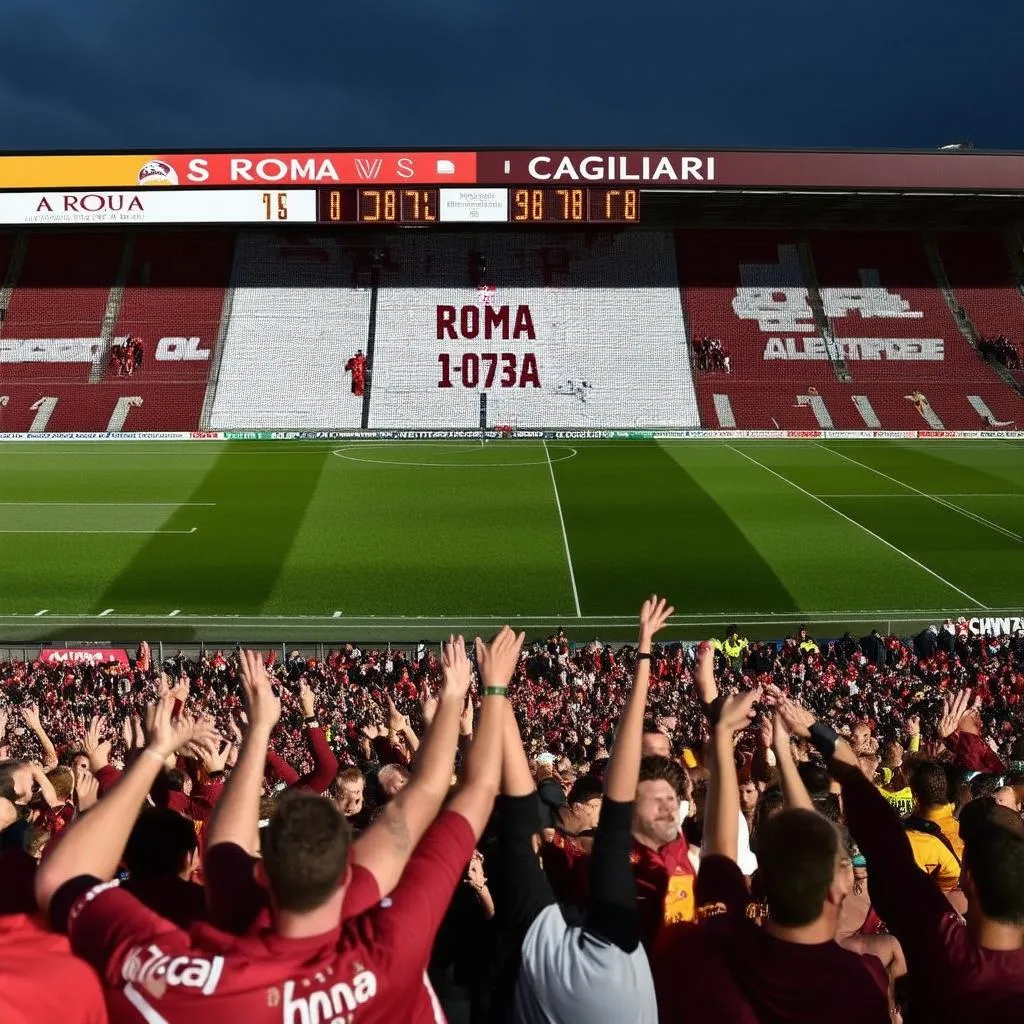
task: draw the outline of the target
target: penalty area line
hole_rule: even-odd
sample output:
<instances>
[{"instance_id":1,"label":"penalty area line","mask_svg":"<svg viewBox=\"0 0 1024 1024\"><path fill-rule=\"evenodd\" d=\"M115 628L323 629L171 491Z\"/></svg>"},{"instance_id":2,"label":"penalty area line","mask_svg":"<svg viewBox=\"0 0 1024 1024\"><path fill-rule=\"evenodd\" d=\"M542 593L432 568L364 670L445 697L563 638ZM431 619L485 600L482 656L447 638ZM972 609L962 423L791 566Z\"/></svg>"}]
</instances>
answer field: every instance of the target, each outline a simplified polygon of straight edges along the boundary
<instances>
[{"instance_id":1,"label":"penalty area line","mask_svg":"<svg viewBox=\"0 0 1024 1024\"><path fill-rule=\"evenodd\" d=\"M969 600L983 610L990 610L988 606L946 579L929 567L864 525L833 506L820 497L807 490L787 477L730 444L726 444L725 447L787 484L807 497L820 504L844 520L860 529L874 539L921 569L946 586Z\"/></svg>"}]
</instances>

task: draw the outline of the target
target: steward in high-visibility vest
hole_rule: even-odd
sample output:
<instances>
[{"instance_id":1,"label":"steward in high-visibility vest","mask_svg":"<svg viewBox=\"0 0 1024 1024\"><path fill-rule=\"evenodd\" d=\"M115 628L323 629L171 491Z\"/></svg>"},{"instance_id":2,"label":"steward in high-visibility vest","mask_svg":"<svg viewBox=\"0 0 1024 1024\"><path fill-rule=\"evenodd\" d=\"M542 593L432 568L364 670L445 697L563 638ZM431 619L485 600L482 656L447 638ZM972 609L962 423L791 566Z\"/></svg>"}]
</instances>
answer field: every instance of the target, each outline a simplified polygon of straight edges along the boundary
<instances>
[{"instance_id":1,"label":"steward in high-visibility vest","mask_svg":"<svg viewBox=\"0 0 1024 1024\"><path fill-rule=\"evenodd\" d=\"M722 646L723 653L728 660L733 670L739 672L742 668L743 653L749 646L748 639L740 637L737 625L731 625L728 630L727 637Z\"/></svg>"}]
</instances>

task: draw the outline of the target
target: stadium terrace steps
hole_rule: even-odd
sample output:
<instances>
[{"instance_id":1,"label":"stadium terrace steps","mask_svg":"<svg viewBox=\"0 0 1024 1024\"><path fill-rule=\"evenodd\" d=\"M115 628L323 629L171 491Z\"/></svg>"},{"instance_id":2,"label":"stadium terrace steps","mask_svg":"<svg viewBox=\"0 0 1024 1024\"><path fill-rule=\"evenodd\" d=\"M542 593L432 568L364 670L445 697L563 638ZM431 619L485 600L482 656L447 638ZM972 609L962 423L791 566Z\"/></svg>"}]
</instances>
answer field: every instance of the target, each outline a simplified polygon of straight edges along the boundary
<instances>
[{"instance_id":1,"label":"stadium terrace steps","mask_svg":"<svg viewBox=\"0 0 1024 1024\"><path fill-rule=\"evenodd\" d=\"M31 235L24 265L14 287L0 338L2 391L10 400L0 412L0 427L6 432L38 432L197 429L228 273L234 238L226 233L133 235L76 233ZM110 363L104 339L104 320L115 319L113 338L135 337L143 347L143 366L132 376L118 376ZM121 286L119 272L124 281L119 306L111 297ZM129 239L135 244L133 253L125 249ZM33 342L19 348L18 340Z\"/></svg>"},{"instance_id":2,"label":"stadium terrace steps","mask_svg":"<svg viewBox=\"0 0 1024 1024\"><path fill-rule=\"evenodd\" d=\"M377 310L370 427L514 426L519 427L588 427L695 426L699 423L679 299L671 235L645 232L511 234L410 235L392 245L382 268Z\"/></svg>"},{"instance_id":3,"label":"stadium terrace steps","mask_svg":"<svg viewBox=\"0 0 1024 1024\"><path fill-rule=\"evenodd\" d=\"M897 233L811 234L810 245L826 315L851 375L850 383L836 382L825 341L816 328L799 259L799 236L770 232L693 232L677 233L683 294L693 338L718 337L730 353L733 373L697 373L696 384L704 424L725 427L721 414L729 411L740 429L879 429L977 429L986 425L981 409L988 409L995 422L1024 421L1022 401L1006 386L965 339L947 306L929 265L921 236Z\"/></svg>"},{"instance_id":4,"label":"stadium terrace steps","mask_svg":"<svg viewBox=\"0 0 1024 1024\"><path fill-rule=\"evenodd\" d=\"M990 422L1024 424L1024 401L968 342L952 310L962 306L978 335L1024 340L1024 304L1004 240L995 234L937 234L929 256L923 236L902 232L644 231L492 231L476 233L63 232L0 235L0 397L0 432L231 429L472 428L480 425L530 428L737 427L741 429L978 429ZM132 377L115 375L107 343L130 335L143 345L142 369ZM373 340L367 400L353 394L345 363ZM696 370L696 353L705 338L721 338L733 372Z\"/></svg>"},{"instance_id":5,"label":"stadium terrace steps","mask_svg":"<svg viewBox=\"0 0 1024 1024\"><path fill-rule=\"evenodd\" d=\"M321 238L254 232L239 236L231 280L232 310L224 335L223 350L210 420L210 428L270 428L360 427L362 400L351 393L351 383L343 367L356 350L366 348L370 298L358 275L366 254L361 248L343 244L338 236Z\"/></svg>"}]
</instances>

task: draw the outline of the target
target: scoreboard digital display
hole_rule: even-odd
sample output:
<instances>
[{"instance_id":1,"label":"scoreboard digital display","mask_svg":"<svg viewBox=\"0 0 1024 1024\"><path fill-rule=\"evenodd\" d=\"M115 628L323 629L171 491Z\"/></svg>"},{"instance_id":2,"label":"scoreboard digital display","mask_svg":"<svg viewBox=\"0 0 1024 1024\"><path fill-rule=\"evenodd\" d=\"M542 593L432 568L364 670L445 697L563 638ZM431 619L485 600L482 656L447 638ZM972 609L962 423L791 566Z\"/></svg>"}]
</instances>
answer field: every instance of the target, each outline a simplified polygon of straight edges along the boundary
<instances>
[{"instance_id":1,"label":"scoreboard digital display","mask_svg":"<svg viewBox=\"0 0 1024 1024\"><path fill-rule=\"evenodd\" d=\"M0 191L0 226L65 226L213 224L316 224L398 226L424 226L439 223L474 225L488 223L547 225L628 225L640 222L640 190L634 187L610 186L415 187L346 185L335 187L297 188L231 188L209 189L152 188L135 190L56 191Z\"/></svg>"}]
</instances>

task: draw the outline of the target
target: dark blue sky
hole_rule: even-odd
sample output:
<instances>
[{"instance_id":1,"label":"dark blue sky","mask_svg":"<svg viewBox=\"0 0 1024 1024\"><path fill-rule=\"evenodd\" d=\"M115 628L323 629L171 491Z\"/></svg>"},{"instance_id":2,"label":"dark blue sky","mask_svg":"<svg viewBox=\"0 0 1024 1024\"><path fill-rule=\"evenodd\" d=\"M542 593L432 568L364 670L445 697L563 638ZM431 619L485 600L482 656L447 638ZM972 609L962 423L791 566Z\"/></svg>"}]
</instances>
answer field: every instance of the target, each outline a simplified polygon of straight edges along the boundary
<instances>
[{"instance_id":1,"label":"dark blue sky","mask_svg":"<svg viewBox=\"0 0 1024 1024\"><path fill-rule=\"evenodd\" d=\"M248 0L184 0L166 5L124 1L5 0L0 18L0 149L232 148L553 146L931 147L966 136L984 148L1024 148L1024 5L1018 1L869 0L851 4L815 0L652 3L597 0L568 4L542 0Z\"/></svg>"}]
</instances>

